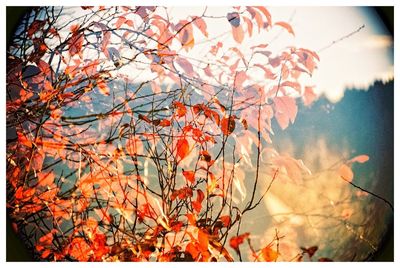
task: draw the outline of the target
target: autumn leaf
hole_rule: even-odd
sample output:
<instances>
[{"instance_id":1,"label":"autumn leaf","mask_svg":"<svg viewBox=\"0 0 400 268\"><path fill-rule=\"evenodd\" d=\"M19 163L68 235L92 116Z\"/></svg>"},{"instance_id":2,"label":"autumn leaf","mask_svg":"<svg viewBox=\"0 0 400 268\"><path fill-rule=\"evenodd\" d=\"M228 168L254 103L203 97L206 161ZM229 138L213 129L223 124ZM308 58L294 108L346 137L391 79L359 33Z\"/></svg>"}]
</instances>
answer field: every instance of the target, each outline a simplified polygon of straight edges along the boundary
<instances>
[{"instance_id":1,"label":"autumn leaf","mask_svg":"<svg viewBox=\"0 0 400 268\"><path fill-rule=\"evenodd\" d=\"M314 102L314 101L317 97L313 89L313 87L306 86L303 95L303 101L305 106L308 106Z\"/></svg>"},{"instance_id":2,"label":"autumn leaf","mask_svg":"<svg viewBox=\"0 0 400 268\"><path fill-rule=\"evenodd\" d=\"M79 26L75 24L76 25L72 25L70 29L71 29L72 35L70 39L68 41L68 50L71 56L73 56L76 54L80 53L83 45L84 37L83 33L79 33Z\"/></svg>"},{"instance_id":3,"label":"autumn leaf","mask_svg":"<svg viewBox=\"0 0 400 268\"><path fill-rule=\"evenodd\" d=\"M220 125L221 123L221 130L223 134L227 136L231 134L234 131L235 127L235 116L230 116L222 119Z\"/></svg>"},{"instance_id":4,"label":"autumn leaf","mask_svg":"<svg viewBox=\"0 0 400 268\"><path fill-rule=\"evenodd\" d=\"M294 36L295 36L295 34L290 24L287 23L282 21L278 21L280 22L277 22L274 24L282 27L285 29Z\"/></svg>"},{"instance_id":5,"label":"autumn leaf","mask_svg":"<svg viewBox=\"0 0 400 268\"><path fill-rule=\"evenodd\" d=\"M178 118L182 117L186 115L187 110L184 104L178 101L174 101L173 104L173 105L176 109L176 115Z\"/></svg>"},{"instance_id":6,"label":"autumn leaf","mask_svg":"<svg viewBox=\"0 0 400 268\"><path fill-rule=\"evenodd\" d=\"M234 250L238 252L239 251L239 247L245 240L246 239L250 236L250 233L248 232L245 233L238 236L235 236L230 239L229 244Z\"/></svg>"},{"instance_id":7,"label":"autumn leaf","mask_svg":"<svg viewBox=\"0 0 400 268\"><path fill-rule=\"evenodd\" d=\"M349 160L349 163L355 163L353 162L363 163L367 162L369 160L369 156L367 155L360 155L358 156L357 156Z\"/></svg>"},{"instance_id":8,"label":"autumn leaf","mask_svg":"<svg viewBox=\"0 0 400 268\"><path fill-rule=\"evenodd\" d=\"M253 7L261 11L265 17L266 17L267 21L268 24L266 25L267 27L271 25L272 23L271 15L269 11L267 10L268 9L262 6L255 6Z\"/></svg>"},{"instance_id":9,"label":"autumn leaf","mask_svg":"<svg viewBox=\"0 0 400 268\"><path fill-rule=\"evenodd\" d=\"M286 129L288 126L290 122L294 123L297 113L298 109L296 103L296 101L292 98L287 96L283 96L281 97L275 97L274 100L274 106L275 114L274 112L275 117L279 124L282 129Z\"/></svg>"},{"instance_id":10,"label":"autumn leaf","mask_svg":"<svg viewBox=\"0 0 400 268\"><path fill-rule=\"evenodd\" d=\"M237 43L241 44L244 39L244 32L241 25L237 26L239 27L233 27L232 25L232 34L234 39Z\"/></svg>"},{"instance_id":11,"label":"autumn leaf","mask_svg":"<svg viewBox=\"0 0 400 268\"><path fill-rule=\"evenodd\" d=\"M199 229L198 234L199 249L202 251L208 251L209 240L209 236L206 232L201 229Z\"/></svg>"},{"instance_id":12,"label":"autumn leaf","mask_svg":"<svg viewBox=\"0 0 400 268\"><path fill-rule=\"evenodd\" d=\"M257 256L256 260L260 261L269 262L275 262L277 259L279 255L278 256L278 252L273 249L272 248L269 244L268 246L264 247L261 251L259 255Z\"/></svg>"},{"instance_id":13,"label":"autumn leaf","mask_svg":"<svg viewBox=\"0 0 400 268\"><path fill-rule=\"evenodd\" d=\"M46 21L42 20L36 20L32 22L27 31L28 37L30 37L43 28L46 23Z\"/></svg>"},{"instance_id":14,"label":"autumn leaf","mask_svg":"<svg viewBox=\"0 0 400 268\"><path fill-rule=\"evenodd\" d=\"M185 179L191 183L194 183L195 179L195 175L194 171L187 171L183 170L182 172L184 177L187 178Z\"/></svg>"},{"instance_id":15,"label":"autumn leaf","mask_svg":"<svg viewBox=\"0 0 400 268\"><path fill-rule=\"evenodd\" d=\"M177 141L177 155L179 158L179 160L181 160L185 158L189 153L189 144L186 138L182 138Z\"/></svg>"},{"instance_id":16,"label":"autumn leaf","mask_svg":"<svg viewBox=\"0 0 400 268\"><path fill-rule=\"evenodd\" d=\"M23 133L17 132L18 140L19 144L21 144L27 147L32 148L32 143Z\"/></svg>"},{"instance_id":17,"label":"autumn leaf","mask_svg":"<svg viewBox=\"0 0 400 268\"><path fill-rule=\"evenodd\" d=\"M194 25L200 30L205 37L208 37L207 26L207 25L204 20L203 18L199 17L195 17L194 21Z\"/></svg>"},{"instance_id":18,"label":"autumn leaf","mask_svg":"<svg viewBox=\"0 0 400 268\"><path fill-rule=\"evenodd\" d=\"M348 165L344 164L342 164L339 169L338 171L340 176L345 180L348 181L352 181L354 176L354 175L351 169Z\"/></svg>"},{"instance_id":19,"label":"autumn leaf","mask_svg":"<svg viewBox=\"0 0 400 268\"><path fill-rule=\"evenodd\" d=\"M230 223L231 223L231 219L229 215L222 215L224 216L220 216L220 218L219 218L224 226L225 227L229 227Z\"/></svg>"}]
</instances>

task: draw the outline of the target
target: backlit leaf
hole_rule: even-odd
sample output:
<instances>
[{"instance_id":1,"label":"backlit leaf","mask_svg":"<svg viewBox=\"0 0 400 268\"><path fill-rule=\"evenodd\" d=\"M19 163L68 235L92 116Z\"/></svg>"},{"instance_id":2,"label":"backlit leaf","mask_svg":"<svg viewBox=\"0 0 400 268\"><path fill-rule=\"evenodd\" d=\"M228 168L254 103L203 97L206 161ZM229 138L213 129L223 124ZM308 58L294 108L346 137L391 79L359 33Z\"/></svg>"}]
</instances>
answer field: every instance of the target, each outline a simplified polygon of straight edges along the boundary
<instances>
[{"instance_id":1,"label":"backlit leaf","mask_svg":"<svg viewBox=\"0 0 400 268\"><path fill-rule=\"evenodd\" d=\"M280 22L276 22L275 25L278 25L284 28L290 33L294 36L295 35L293 30L290 24L287 23L282 21L278 21Z\"/></svg>"},{"instance_id":2,"label":"backlit leaf","mask_svg":"<svg viewBox=\"0 0 400 268\"><path fill-rule=\"evenodd\" d=\"M239 246L249 237L250 233L248 232L245 233L238 236L235 236L230 239L229 244L233 249L237 251L239 250Z\"/></svg>"},{"instance_id":3,"label":"backlit leaf","mask_svg":"<svg viewBox=\"0 0 400 268\"><path fill-rule=\"evenodd\" d=\"M182 171L184 178L185 176L186 180L190 182L190 183L194 183L195 179L195 175L194 171L183 171L185 170Z\"/></svg>"},{"instance_id":4,"label":"backlit leaf","mask_svg":"<svg viewBox=\"0 0 400 268\"><path fill-rule=\"evenodd\" d=\"M360 155L358 156L357 156L353 158L350 160L348 161L351 163L356 162L360 163L364 163L368 161L369 160L369 156L367 155Z\"/></svg>"},{"instance_id":5,"label":"backlit leaf","mask_svg":"<svg viewBox=\"0 0 400 268\"><path fill-rule=\"evenodd\" d=\"M339 169L339 174L344 180L348 181L352 181L352 180L354 176L353 172L349 166L345 164L342 164Z\"/></svg>"},{"instance_id":6,"label":"backlit leaf","mask_svg":"<svg viewBox=\"0 0 400 268\"><path fill-rule=\"evenodd\" d=\"M181 160L185 158L189 153L189 144L186 138L182 138L177 141L177 155L179 158L179 160Z\"/></svg>"},{"instance_id":7,"label":"backlit leaf","mask_svg":"<svg viewBox=\"0 0 400 268\"><path fill-rule=\"evenodd\" d=\"M236 27L233 27L232 25L232 34L234 39L237 43L241 44L244 38L244 33L243 29L241 25L240 25Z\"/></svg>"},{"instance_id":8,"label":"backlit leaf","mask_svg":"<svg viewBox=\"0 0 400 268\"><path fill-rule=\"evenodd\" d=\"M208 37L207 26L207 25L204 20L204 19L200 17L196 17L195 21L194 19L194 24L202 33L205 37Z\"/></svg>"},{"instance_id":9,"label":"backlit leaf","mask_svg":"<svg viewBox=\"0 0 400 268\"><path fill-rule=\"evenodd\" d=\"M200 229L199 229L198 233L198 237L199 247L201 251L207 251L208 249L209 241L208 234L204 231Z\"/></svg>"},{"instance_id":10,"label":"backlit leaf","mask_svg":"<svg viewBox=\"0 0 400 268\"><path fill-rule=\"evenodd\" d=\"M303 101L305 106L308 106L314 102L314 101L317 97L313 89L313 87L306 86L303 95Z\"/></svg>"},{"instance_id":11,"label":"backlit leaf","mask_svg":"<svg viewBox=\"0 0 400 268\"><path fill-rule=\"evenodd\" d=\"M293 98L286 96L282 96L284 97L275 97L274 100L274 108L275 114L274 112L275 117L279 124L282 129L283 129L287 128L290 122L294 123L297 113L298 109L296 103L296 102Z\"/></svg>"}]
</instances>

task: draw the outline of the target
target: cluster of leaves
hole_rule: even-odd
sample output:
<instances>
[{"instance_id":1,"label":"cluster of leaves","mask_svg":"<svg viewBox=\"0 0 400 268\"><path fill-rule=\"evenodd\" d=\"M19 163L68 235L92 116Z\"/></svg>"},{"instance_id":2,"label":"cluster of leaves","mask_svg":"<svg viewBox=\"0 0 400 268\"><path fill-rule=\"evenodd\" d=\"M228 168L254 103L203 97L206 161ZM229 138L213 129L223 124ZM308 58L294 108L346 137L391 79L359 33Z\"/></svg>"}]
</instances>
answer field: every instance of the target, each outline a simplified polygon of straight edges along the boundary
<instances>
[{"instance_id":1,"label":"cluster of leaves","mask_svg":"<svg viewBox=\"0 0 400 268\"><path fill-rule=\"evenodd\" d=\"M268 190L260 194L258 190L260 161L263 154L268 155L271 183L276 178L286 178L293 184L310 172L300 160L280 155L270 147L273 118L283 130L295 121L297 113L297 98L309 106L316 97L312 87L302 85L297 81L301 75L311 75L319 59L316 53L305 48L288 47L275 54L268 50L268 43L254 44L247 55L236 46L227 47L220 41L209 38L208 27L213 20L221 20L231 26L231 38L238 45L251 38L255 30L267 32L279 26L294 36L293 28L285 22L273 22L266 7L235 7L223 17L208 16L206 11L200 16L191 16L175 21L169 18L168 9L160 7L82 7L74 18L64 14L64 8L43 7L34 9L25 18L15 35L7 56L7 128L16 135L7 141L7 205L19 232L40 258L49 260L110 261L118 260L131 261L205 261L242 259L240 245L249 240L251 261L276 261L279 257L277 237L269 244L256 251L250 244L251 233L241 233L240 224L244 215L258 206ZM188 53L196 48L200 36L207 39L208 51L205 58L195 59ZM253 176L245 175L252 187L247 191L244 186L244 165L249 166ZM348 166L344 165L339 170L345 179L351 179ZM253 72L262 72L263 82L255 82ZM364 158L352 160L362 162Z\"/></svg>"}]
</instances>

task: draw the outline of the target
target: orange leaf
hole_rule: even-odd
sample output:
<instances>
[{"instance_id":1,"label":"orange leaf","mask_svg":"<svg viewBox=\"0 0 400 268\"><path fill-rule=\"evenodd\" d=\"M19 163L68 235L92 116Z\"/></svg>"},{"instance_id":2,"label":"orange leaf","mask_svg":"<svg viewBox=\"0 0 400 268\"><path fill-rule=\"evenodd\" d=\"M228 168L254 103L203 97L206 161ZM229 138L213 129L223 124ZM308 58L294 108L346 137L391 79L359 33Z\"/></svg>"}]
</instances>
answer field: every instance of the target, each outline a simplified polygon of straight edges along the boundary
<instances>
[{"instance_id":1,"label":"orange leaf","mask_svg":"<svg viewBox=\"0 0 400 268\"><path fill-rule=\"evenodd\" d=\"M39 173L38 174L38 186L45 186L43 187L49 186L54 183L54 173L52 172L41 172Z\"/></svg>"},{"instance_id":2,"label":"orange leaf","mask_svg":"<svg viewBox=\"0 0 400 268\"><path fill-rule=\"evenodd\" d=\"M263 13L267 20L268 24L268 26L272 24L271 14L270 13L265 7L261 6L254 6L254 8L258 9Z\"/></svg>"},{"instance_id":3,"label":"orange leaf","mask_svg":"<svg viewBox=\"0 0 400 268\"><path fill-rule=\"evenodd\" d=\"M194 210L198 213L200 213L201 209L202 209L202 205L201 202L196 201L192 201L192 206Z\"/></svg>"},{"instance_id":4,"label":"orange leaf","mask_svg":"<svg viewBox=\"0 0 400 268\"><path fill-rule=\"evenodd\" d=\"M196 260L200 254L201 253L194 243L193 242L189 242L191 243L188 243L185 250L186 252L190 253L190 254L194 260Z\"/></svg>"},{"instance_id":5,"label":"orange leaf","mask_svg":"<svg viewBox=\"0 0 400 268\"><path fill-rule=\"evenodd\" d=\"M232 26L232 34L234 39L237 43L241 44L244 38L244 32L241 25L240 25L237 27Z\"/></svg>"},{"instance_id":6,"label":"orange leaf","mask_svg":"<svg viewBox=\"0 0 400 268\"><path fill-rule=\"evenodd\" d=\"M360 163L364 163L368 161L369 160L369 156L367 155L360 155L358 156L357 156L353 158L350 160L348 161L351 163L356 162Z\"/></svg>"},{"instance_id":7,"label":"orange leaf","mask_svg":"<svg viewBox=\"0 0 400 268\"><path fill-rule=\"evenodd\" d=\"M187 215L186 213L186 217L187 217L190 224L194 226L198 225L197 224L196 216L192 214L188 213Z\"/></svg>"},{"instance_id":8,"label":"orange leaf","mask_svg":"<svg viewBox=\"0 0 400 268\"><path fill-rule=\"evenodd\" d=\"M246 232L246 233L231 238L229 243L231 247L237 251L239 250L239 246L243 243L245 239L249 237L250 233Z\"/></svg>"},{"instance_id":9,"label":"orange leaf","mask_svg":"<svg viewBox=\"0 0 400 268\"><path fill-rule=\"evenodd\" d=\"M277 260L278 256L278 252L272 249L271 246L267 246L261 250L261 254L259 256L260 259L259 260L267 262L272 262Z\"/></svg>"},{"instance_id":10,"label":"orange leaf","mask_svg":"<svg viewBox=\"0 0 400 268\"><path fill-rule=\"evenodd\" d=\"M230 216L228 215L223 215L225 216L220 216L220 219L222 223L225 227L228 227L230 225L231 221Z\"/></svg>"},{"instance_id":11,"label":"orange leaf","mask_svg":"<svg viewBox=\"0 0 400 268\"><path fill-rule=\"evenodd\" d=\"M176 114L178 118L185 116L187 110L184 104L180 102L176 101L174 102L173 103L173 104L176 109Z\"/></svg>"},{"instance_id":12,"label":"orange leaf","mask_svg":"<svg viewBox=\"0 0 400 268\"><path fill-rule=\"evenodd\" d=\"M185 171L183 170L182 172L187 181L192 182L190 183L194 183L195 179L195 175L194 171Z\"/></svg>"},{"instance_id":13,"label":"orange leaf","mask_svg":"<svg viewBox=\"0 0 400 268\"><path fill-rule=\"evenodd\" d=\"M18 142L23 145L27 147L32 148L32 143L23 133L17 132L18 138Z\"/></svg>"},{"instance_id":14,"label":"orange leaf","mask_svg":"<svg viewBox=\"0 0 400 268\"><path fill-rule=\"evenodd\" d=\"M294 32L290 24L289 24L285 22L279 21L281 22L276 22L275 25L278 25L284 28L290 33L294 36L295 36Z\"/></svg>"},{"instance_id":15,"label":"orange leaf","mask_svg":"<svg viewBox=\"0 0 400 268\"><path fill-rule=\"evenodd\" d=\"M189 144L186 138L182 138L177 141L177 155L180 159L181 160L185 158L189 153Z\"/></svg>"},{"instance_id":16,"label":"orange leaf","mask_svg":"<svg viewBox=\"0 0 400 268\"><path fill-rule=\"evenodd\" d=\"M166 127L171 125L171 124L170 120L166 119L162 119L159 124L158 126L162 127Z\"/></svg>"},{"instance_id":17,"label":"orange leaf","mask_svg":"<svg viewBox=\"0 0 400 268\"><path fill-rule=\"evenodd\" d=\"M235 127L235 120L234 122L235 116L231 116L227 118L223 118L221 121L221 131L222 131L224 135L228 136L229 135L234 131Z\"/></svg>"},{"instance_id":18,"label":"orange leaf","mask_svg":"<svg viewBox=\"0 0 400 268\"><path fill-rule=\"evenodd\" d=\"M208 235L205 231L201 230L199 230L198 233L198 237L199 247L201 251L207 251L208 249L209 240Z\"/></svg>"},{"instance_id":19,"label":"orange leaf","mask_svg":"<svg viewBox=\"0 0 400 268\"><path fill-rule=\"evenodd\" d=\"M350 167L344 164L342 164L339 169L339 174L344 180L348 181L352 181L352 180L354 176L354 175Z\"/></svg>"}]
</instances>

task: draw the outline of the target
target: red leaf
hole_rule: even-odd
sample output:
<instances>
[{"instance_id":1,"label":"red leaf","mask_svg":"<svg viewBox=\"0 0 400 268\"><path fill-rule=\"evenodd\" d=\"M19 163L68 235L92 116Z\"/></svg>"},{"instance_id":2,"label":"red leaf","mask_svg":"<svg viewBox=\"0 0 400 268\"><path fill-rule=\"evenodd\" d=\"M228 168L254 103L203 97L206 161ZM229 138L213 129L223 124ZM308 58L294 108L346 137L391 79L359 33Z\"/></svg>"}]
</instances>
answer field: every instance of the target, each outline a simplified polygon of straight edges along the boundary
<instances>
[{"instance_id":1,"label":"red leaf","mask_svg":"<svg viewBox=\"0 0 400 268\"><path fill-rule=\"evenodd\" d=\"M184 178L185 176L186 180L190 182L190 183L194 183L195 179L195 175L194 171L183 171L185 170L182 171Z\"/></svg>"},{"instance_id":2,"label":"red leaf","mask_svg":"<svg viewBox=\"0 0 400 268\"><path fill-rule=\"evenodd\" d=\"M352 180L354 176L354 175L350 167L344 164L342 164L339 169L339 174L344 180L348 181L352 181Z\"/></svg>"},{"instance_id":3,"label":"red leaf","mask_svg":"<svg viewBox=\"0 0 400 268\"><path fill-rule=\"evenodd\" d=\"M179 158L179 160L181 160L185 158L189 153L189 144L186 138L182 138L177 141L177 155Z\"/></svg>"},{"instance_id":4,"label":"red leaf","mask_svg":"<svg viewBox=\"0 0 400 268\"><path fill-rule=\"evenodd\" d=\"M186 108L184 104L178 101L174 101L176 102L173 102L173 104L176 109L176 114L178 118L185 116L186 114L187 109Z\"/></svg>"},{"instance_id":5,"label":"red leaf","mask_svg":"<svg viewBox=\"0 0 400 268\"><path fill-rule=\"evenodd\" d=\"M229 243L231 247L237 251L239 250L239 246L245 241L245 239L249 237L250 233L247 232L238 236L235 236L231 238Z\"/></svg>"},{"instance_id":6,"label":"red leaf","mask_svg":"<svg viewBox=\"0 0 400 268\"><path fill-rule=\"evenodd\" d=\"M192 206L194 210L198 213L200 213L201 209L202 209L202 205L201 202L196 201L192 201Z\"/></svg>"},{"instance_id":7,"label":"red leaf","mask_svg":"<svg viewBox=\"0 0 400 268\"><path fill-rule=\"evenodd\" d=\"M358 156L357 156L353 158L350 160L348 161L351 163L356 162L360 163L364 163L368 161L369 160L369 156L367 155L360 155Z\"/></svg>"},{"instance_id":8,"label":"red leaf","mask_svg":"<svg viewBox=\"0 0 400 268\"><path fill-rule=\"evenodd\" d=\"M159 124L158 126L162 127L166 127L171 125L171 121L167 119L162 119Z\"/></svg>"},{"instance_id":9,"label":"red leaf","mask_svg":"<svg viewBox=\"0 0 400 268\"><path fill-rule=\"evenodd\" d=\"M231 116L227 118L226 117L221 120L221 130L223 134L227 136L231 134L234 131L235 127L235 116Z\"/></svg>"},{"instance_id":10,"label":"red leaf","mask_svg":"<svg viewBox=\"0 0 400 268\"><path fill-rule=\"evenodd\" d=\"M197 201L200 203L204 200L204 196L205 197L203 192L199 189L197 189Z\"/></svg>"},{"instance_id":11,"label":"red leaf","mask_svg":"<svg viewBox=\"0 0 400 268\"><path fill-rule=\"evenodd\" d=\"M222 223L224 226L225 227L229 227L230 223L231 223L231 219L229 215L223 215L225 216L220 216L220 219Z\"/></svg>"},{"instance_id":12,"label":"red leaf","mask_svg":"<svg viewBox=\"0 0 400 268\"><path fill-rule=\"evenodd\" d=\"M68 49L71 56L73 56L80 53L83 45L84 37L83 33L79 33L79 26L77 25L72 25L70 29L71 29L72 35L70 39L68 41Z\"/></svg>"},{"instance_id":13,"label":"red leaf","mask_svg":"<svg viewBox=\"0 0 400 268\"><path fill-rule=\"evenodd\" d=\"M28 37L30 37L46 24L46 21L42 20L36 20L34 21L33 21L31 25L29 27L27 31L28 35Z\"/></svg>"},{"instance_id":14,"label":"red leaf","mask_svg":"<svg viewBox=\"0 0 400 268\"><path fill-rule=\"evenodd\" d=\"M289 24L285 22L279 21L281 22L276 22L275 25L278 25L284 28L290 33L294 36L295 36L294 32L290 24Z\"/></svg>"}]
</instances>

